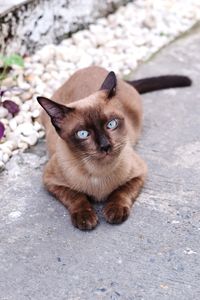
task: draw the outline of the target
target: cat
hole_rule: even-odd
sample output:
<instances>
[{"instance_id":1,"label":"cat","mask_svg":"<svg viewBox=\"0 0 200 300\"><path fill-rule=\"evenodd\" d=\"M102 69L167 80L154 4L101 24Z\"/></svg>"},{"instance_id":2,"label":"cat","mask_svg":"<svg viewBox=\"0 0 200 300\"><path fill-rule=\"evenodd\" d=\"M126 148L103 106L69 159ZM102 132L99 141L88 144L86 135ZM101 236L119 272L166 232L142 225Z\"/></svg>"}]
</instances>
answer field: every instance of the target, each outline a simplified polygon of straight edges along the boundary
<instances>
[{"instance_id":1,"label":"cat","mask_svg":"<svg viewBox=\"0 0 200 300\"><path fill-rule=\"evenodd\" d=\"M93 208L90 200L101 201L106 201L103 211L106 222L113 224L120 224L128 218L132 205L143 187L147 174L147 166L143 159L135 152L133 147L136 143L140 134L142 125L142 103L139 93L177 86L188 86L192 83L187 76L162 76L132 81L125 81L117 78L114 72L109 72L104 68L93 66L76 71L55 93L51 100L44 97L37 97L38 102L43 108L41 119L46 131L46 139L49 156L49 160L44 168L43 181L46 189L62 202L69 211L73 225L82 230L92 230L98 225L98 216Z\"/></svg>"}]
</instances>

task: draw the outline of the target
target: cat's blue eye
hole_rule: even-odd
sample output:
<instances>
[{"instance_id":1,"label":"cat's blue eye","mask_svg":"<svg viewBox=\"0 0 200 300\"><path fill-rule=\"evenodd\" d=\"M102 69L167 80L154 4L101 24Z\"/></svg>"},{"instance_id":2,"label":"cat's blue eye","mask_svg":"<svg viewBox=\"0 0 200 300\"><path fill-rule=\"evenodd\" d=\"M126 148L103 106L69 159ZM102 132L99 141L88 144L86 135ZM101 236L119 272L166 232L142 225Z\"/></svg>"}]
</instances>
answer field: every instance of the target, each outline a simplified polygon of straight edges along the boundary
<instances>
[{"instance_id":1,"label":"cat's blue eye","mask_svg":"<svg viewBox=\"0 0 200 300\"><path fill-rule=\"evenodd\" d=\"M110 129L114 129L118 126L118 122L117 119L114 119L110 121L107 123L107 128Z\"/></svg>"},{"instance_id":2,"label":"cat's blue eye","mask_svg":"<svg viewBox=\"0 0 200 300\"><path fill-rule=\"evenodd\" d=\"M79 137L77 138L83 139L87 139L88 135L89 137L89 132L85 130L81 130L79 131L75 134Z\"/></svg>"}]
</instances>

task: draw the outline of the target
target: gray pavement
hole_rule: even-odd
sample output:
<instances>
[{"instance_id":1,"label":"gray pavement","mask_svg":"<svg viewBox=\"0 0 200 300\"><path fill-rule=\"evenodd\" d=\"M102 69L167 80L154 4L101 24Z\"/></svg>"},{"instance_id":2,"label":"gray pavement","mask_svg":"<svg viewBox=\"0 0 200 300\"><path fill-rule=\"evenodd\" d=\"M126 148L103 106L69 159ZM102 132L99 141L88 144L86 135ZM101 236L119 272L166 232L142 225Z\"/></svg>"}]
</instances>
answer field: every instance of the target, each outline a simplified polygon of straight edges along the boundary
<instances>
[{"instance_id":1,"label":"gray pavement","mask_svg":"<svg viewBox=\"0 0 200 300\"><path fill-rule=\"evenodd\" d=\"M14 157L7 166L7 171L0 174L1 200L0 221L0 300L7 300L77 300L116 299L129 300L154 300L167 299L180 300L200 299L200 192L200 96L199 87L200 65L200 32L196 31L168 46L147 63L140 67L136 74L138 78L156 74L177 73L190 75L194 82L191 88L167 90L144 95L144 130L137 149L149 164L149 176L145 187L134 207L131 215L127 222L119 226L108 225L101 216L99 226L93 232L82 232L74 228L71 224L69 215L63 206L44 190L41 182L42 168L45 161L44 141L23 155ZM97 212L101 214L101 206L96 205Z\"/></svg>"}]
</instances>

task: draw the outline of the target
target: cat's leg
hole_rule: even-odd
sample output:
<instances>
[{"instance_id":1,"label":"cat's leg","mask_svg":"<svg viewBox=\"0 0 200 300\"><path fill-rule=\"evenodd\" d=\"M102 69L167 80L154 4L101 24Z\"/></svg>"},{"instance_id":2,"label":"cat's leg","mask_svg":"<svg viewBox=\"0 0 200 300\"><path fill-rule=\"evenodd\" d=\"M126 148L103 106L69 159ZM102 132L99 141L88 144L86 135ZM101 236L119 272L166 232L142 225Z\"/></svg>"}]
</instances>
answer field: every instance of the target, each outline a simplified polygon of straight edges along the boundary
<instances>
[{"instance_id":1,"label":"cat's leg","mask_svg":"<svg viewBox=\"0 0 200 300\"><path fill-rule=\"evenodd\" d=\"M81 193L72 190L66 187L62 186L59 186L53 185L47 188L59 201L61 201L68 210L71 216L71 220L74 226L82 230L90 230L96 227L96 226L98 222L98 218L93 208L85 195Z\"/></svg>"},{"instance_id":2,"label":"cat's leg","mask_svg":"<svg viewBox=\"0 0 200 300\"><path fill-rule=\"evenodd\" d=\"M95 212L86 195L82 193L73 190L69 188L59 184L61 182L60 178L56 177L56 175L51 166L51 161L49 161L46 166L43 178L44 184L48 191L54 195L68 210L70 214L73 225L78 228L82 230L90 230L95 228L98 222L98 218Z\"/></svg>"},{"instance_id":3,"label":"cat's leg","mask_svg":"<svg viewBox=\"0 0 200 300\"><path fill-rule=\"evenodd\" d=\"M123 185L119 187L110 194L108 198L108 203L105 205L104 210L104 215L107 222L113 224L119 224L125 221L128 217L130 213L133 204L140 192L144 184L146 176L146 170L142 175L135 177L130 180Z\"/></svg>"}]
</instances>

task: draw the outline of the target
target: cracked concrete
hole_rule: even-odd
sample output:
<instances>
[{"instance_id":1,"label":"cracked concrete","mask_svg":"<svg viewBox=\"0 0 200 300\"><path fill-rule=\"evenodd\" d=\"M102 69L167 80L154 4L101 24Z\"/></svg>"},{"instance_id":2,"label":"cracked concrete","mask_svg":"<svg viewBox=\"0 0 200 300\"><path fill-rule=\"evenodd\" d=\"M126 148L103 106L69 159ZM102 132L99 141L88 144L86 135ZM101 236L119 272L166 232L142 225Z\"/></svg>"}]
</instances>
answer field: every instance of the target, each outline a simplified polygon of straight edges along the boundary
<instances>
[{"instance_id":1,"label":"cracked concrete","mask_svg":"<svg viewBox=\"0 0 200 300\"><path fill-rule=\"evenodd\" d=\"M45 149L43 141L27 153L14 157L0 176L1 195L0 226L0 253L1 257L0 272L0 300L36 300L40 299L45 300L92 300L96 299L151 300L169 299L178 300L199 299L200 295L199 281L200 277L200 204L199 197L200 187L199 183L200 173L200 104L199 81L200 67L199 44L199 30L168 46L147 63L141 66L134 77L142 77L159 74L174 73L187 74L193 79L193 87L167 90L144 95L144 129L137 150L149 164L149 176L145 187L134 207L128 221L119 226L110 226L100 216L100 225L93 232L82 232L72 227L68 213L63 206L44 190L41 182L42 168L45 161ZM99 215L101 215L101 206L96 206Z\"/></svg>"}]
</instances>

